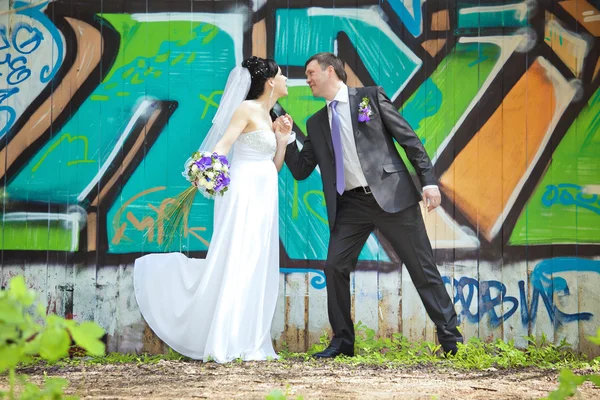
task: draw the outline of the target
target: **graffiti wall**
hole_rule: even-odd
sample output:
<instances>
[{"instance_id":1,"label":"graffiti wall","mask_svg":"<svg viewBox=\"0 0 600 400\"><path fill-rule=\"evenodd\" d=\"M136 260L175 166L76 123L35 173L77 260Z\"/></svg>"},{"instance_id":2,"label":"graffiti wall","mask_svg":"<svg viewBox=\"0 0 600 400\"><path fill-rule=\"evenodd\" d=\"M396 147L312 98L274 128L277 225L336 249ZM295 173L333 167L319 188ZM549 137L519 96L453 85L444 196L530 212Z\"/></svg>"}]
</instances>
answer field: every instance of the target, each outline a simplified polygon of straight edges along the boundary
<instances>
[{"instance_id":1,"label":"graffiti wall","mask_svg":"<svg viewBox=\"0 0 600 400\"><path fill-rule=\"evenodd\" d=\"M380 85L417 133L433 161L443 195L442 206L424 217L441 273L454 300L465 337L512 340L523 346L527 336L545 336L556 342L564 339L585 353L596 352L586 339L600 324L600 0L400 0L244 1L4 0L0 2L0 72L1 282L4 287L12 275L23 274L47 304L47 309L79 320L94 319L109 331L109 349L122 351L163 350L139 314L132 288L133 259L147 252L180 251L195 257L205 257L213 227L212 203L199 196L188 211L184 233L167 249L161 221L167 203L188 186L181 176L183 163L208 132L230 70L250 55L274 57L289 78L289 94L277 106L293 116L300 143L306 133L306 120L326 103L313 97L304 80L304 61L316 52L333 51L343 59L351 86ZM279 300L272 335L277 344L303 351L328 328L323 270L329 233L319 171L298 183L285 167L280 174L280 240L282 249ZM385 336L398 331L413 339L435 340L434 328L427 318L408 274L384 237L374 231L362 252L352 280L354 318Z\"/></svg>"}]
</instances>

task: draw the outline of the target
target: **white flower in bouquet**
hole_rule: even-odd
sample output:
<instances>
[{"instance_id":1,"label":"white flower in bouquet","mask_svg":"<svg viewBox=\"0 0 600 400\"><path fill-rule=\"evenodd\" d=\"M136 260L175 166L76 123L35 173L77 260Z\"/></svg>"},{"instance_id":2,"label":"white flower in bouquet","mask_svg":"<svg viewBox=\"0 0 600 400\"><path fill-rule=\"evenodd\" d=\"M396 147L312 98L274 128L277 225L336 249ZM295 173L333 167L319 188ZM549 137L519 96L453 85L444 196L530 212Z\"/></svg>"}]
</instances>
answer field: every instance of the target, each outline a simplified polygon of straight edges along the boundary
<instances>
[{"instance_id":1,"label":"white flower in bouquet","mask_svg":"<svg viewBox=\"0 0 600 400\"><path fill-rule=\"evenodd\" d=\"M196 179L196 186L201 187L206 187L206 183L207 183L206 179L203 177L201 176Z\"/></svg>"}]
</instances>

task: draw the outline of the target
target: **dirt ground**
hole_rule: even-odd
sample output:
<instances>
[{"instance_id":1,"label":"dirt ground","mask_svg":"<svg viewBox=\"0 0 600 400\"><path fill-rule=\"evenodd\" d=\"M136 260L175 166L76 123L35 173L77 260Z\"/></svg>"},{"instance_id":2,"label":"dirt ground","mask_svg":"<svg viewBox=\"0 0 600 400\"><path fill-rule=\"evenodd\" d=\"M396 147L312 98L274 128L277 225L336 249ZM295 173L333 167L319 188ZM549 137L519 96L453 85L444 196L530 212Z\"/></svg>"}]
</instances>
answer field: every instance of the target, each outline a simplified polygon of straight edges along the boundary
<instances>
[{"instance_id":1,"label":"dirt ground","mask_svg":"<svg viewBox=\"0 0 600 400\"><path fill-rule=\"evenodd\" d=\"M523 369L510 371L493 369L488 371L466 372L425 367L397 368L340 365L335 363L319 361L254 362L223 364L161 360L158 364L131 364L86 366L83 372L81 366L57 367L35 367L20 371L30 376L37 383L41 382L44 370L51 376L65 377L72 382L68 392L88 399L262 399L274 389L279 389L288 395L288 399L302 396L306 399L507 399L537 399L545 396L557 387L557 371ZM587 383L581 389L579 398L584 399L600 398L600 390ZM0 390L6 390L7 378L3 375L0 379Z\"/></svg>"}]
</instances>

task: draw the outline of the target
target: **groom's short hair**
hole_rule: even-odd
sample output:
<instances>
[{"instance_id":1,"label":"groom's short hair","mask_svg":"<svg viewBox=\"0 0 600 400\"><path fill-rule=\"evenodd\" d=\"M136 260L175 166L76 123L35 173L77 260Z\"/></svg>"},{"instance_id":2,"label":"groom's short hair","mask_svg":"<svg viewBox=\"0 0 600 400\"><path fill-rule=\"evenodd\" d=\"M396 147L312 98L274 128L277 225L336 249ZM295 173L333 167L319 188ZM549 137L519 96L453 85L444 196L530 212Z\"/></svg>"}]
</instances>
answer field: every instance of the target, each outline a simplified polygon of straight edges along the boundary
<instances>
[{"instance_id":1,"label":"groom's short hair","mask_svg":"<svg viewBox=\"0 0 600 400\"><path fill-rule=\"evenodd\" d=\"M347 75L344 68L344 64L341 59L334 54L330 52L322 52L316 54L312 56L307 60L305 64L305 69L309 63L316 60L324 71L328 66L332 66L335 72L339 79L346 83L347 79Z\"/></svg>"}]
</instances>

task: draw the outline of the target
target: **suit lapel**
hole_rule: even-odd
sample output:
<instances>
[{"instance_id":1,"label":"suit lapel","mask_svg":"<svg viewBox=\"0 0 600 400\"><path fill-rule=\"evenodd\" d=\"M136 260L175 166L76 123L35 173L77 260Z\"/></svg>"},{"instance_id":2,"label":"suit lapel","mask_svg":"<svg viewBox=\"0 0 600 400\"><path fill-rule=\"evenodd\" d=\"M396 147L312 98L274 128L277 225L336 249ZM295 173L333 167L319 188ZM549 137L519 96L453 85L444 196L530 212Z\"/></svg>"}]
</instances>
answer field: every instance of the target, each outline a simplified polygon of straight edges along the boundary
<instances>
[{"instance_id":1,"label":"suit lapel","mask_svg":"<svg viewBox=\"0 0 600 400\"><path fill-rule=\"evenodd\" d=\"M358 91L355 87L348 87L349 97L349 103L351 114L353 134L356 135L357 130L358 116L358 101L357 97Z\"/></svg>"}]
</instances>

